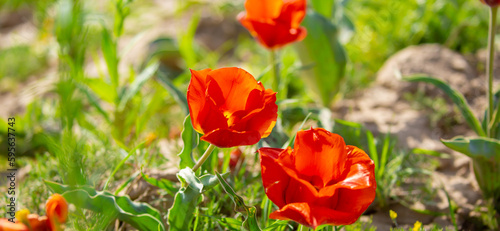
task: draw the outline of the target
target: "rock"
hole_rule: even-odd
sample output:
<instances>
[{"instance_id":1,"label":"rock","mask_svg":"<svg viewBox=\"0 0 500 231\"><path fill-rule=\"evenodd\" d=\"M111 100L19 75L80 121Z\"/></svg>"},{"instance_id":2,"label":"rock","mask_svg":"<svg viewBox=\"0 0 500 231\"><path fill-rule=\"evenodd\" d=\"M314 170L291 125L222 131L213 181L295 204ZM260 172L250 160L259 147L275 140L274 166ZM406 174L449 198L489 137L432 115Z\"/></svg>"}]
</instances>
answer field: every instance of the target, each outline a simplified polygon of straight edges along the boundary
<instances>
[{"instance_id":1,"label":"rock","mask_svg":"<svg viewBox=\"0 0 500 231\"><path fill-rule=\"evenodd\" d=\"M427 44L418 46L411 46L400 51L387 60L377 75L377 84L402 92L414 92L419 88L424 88L427 96L443 96L441 90L433 87L429 84L411 83L405 81L401 81L401 77L418 74L423 74L438 78L448 83L454 88L460 91L468 98L475 97L484 93L482 86L483 81L479 78L473 67L469 64L466 58L460 54L437 44Z\"/></svg>"}]
</instances>

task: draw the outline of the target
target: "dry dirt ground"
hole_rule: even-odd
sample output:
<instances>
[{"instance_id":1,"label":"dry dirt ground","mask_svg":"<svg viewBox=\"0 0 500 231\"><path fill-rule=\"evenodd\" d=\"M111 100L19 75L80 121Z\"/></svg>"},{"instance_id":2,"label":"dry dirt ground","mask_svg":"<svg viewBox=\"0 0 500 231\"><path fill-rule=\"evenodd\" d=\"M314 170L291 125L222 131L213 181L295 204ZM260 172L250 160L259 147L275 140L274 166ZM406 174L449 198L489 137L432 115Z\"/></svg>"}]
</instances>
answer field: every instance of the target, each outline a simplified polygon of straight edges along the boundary
<instances>
[{"instance_id":1,"label":"dry dirt ground","mask_svg":"<svg viewBox=\"0 0 500 231\"><path fill-rule=\"evenodd\" d=\"M440 45L430 44L409 47L392 56L379 71L376 80L371 87L359 93L356 97L340 101L333 110L335 117L363 124L376 133L390 132L398 137L401 145L407 148L425 148L451 154L451 158L439 160L440 166L433 176L436 188L444 187L458 207L458 226L468 229L468 217L476 215L474 209L483 202L472 174L469 159L463 155L448 150L439 142L439 138L450 138L457 135L472 135L464 122L458 119L450 101L446 101L447 113L439 121L431 121L432 109L427 110L415 107L415 102L410 102L404 97L405 93L421 91L426 97L441 97L445 95L438 90L425 84L408 83L401 80L400 76L423 73L443 79L464 93L475 114L481 115L485 107L485 91L484 76L477 68L483 66L484 51L467 58ZM151 14L138 14L137 18L126 23L126 31L129 27L147 28L140 42L131 51L134 60L141 60L149 42L161 35L176 36L179 30L190 21L189 14L182 16L173 16L171 1L158 1L157 11L167 16L151 20ZM0 90L0 117L5 119L9 116L23 113L25 107L31 100L44 94L56 78L56 53L49 62L49 68L17 86L15 91ZM16 12L10 15L3 12L0 19L0 49L12 45L21 38L24 43L36 42L36 32L29 12ZM215 48L242 28L234 25L235 21L219 17L202 16L202 27L198 30L197 39L208 47ZM399 204L394 204L390 208L398 213L398 223L402 225L411 225L417 220L427 224L437 223L441 226L452 226L451 221L445 217L436 217L418 213ZM440 190L435 204L431 206L420 204L412 205L418 209L426 209L447 213L448 205L444 192ZM387 211L379 211L373 214L373 223L380 230L389 230L392 224ZM220 30L216 34L225 35L212 39L208 38L207 33L215 29ZM88 73L95 73L94 63L89 61ZM133 36L124 36L121 46L125 45ZM132 63L135 61L125 59L124 63ZM138 23L149 22L146 26ZM217 26L220 22L224 26Z\"/></svg>"}]
</instances>

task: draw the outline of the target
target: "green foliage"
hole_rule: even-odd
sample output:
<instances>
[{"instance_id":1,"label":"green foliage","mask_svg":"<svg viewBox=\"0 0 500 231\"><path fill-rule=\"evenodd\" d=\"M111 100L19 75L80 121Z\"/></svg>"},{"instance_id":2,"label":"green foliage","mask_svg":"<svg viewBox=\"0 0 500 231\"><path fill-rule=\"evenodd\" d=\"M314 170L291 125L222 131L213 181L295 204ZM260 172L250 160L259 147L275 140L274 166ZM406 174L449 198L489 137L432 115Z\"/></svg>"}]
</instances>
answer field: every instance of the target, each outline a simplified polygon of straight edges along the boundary
<instances>
[{"instance_id":1,"label":"green foliage","mask_svg":"<svg viewBox=\"0 0 500 231\"><path fill-rule=\"evenodd\" d=\"M333 16L335 1L333 0L313 0L311 1L313 9L317 12L322 15L326 18L330 18Z\"/></svg>"},{"instance_id":2,"label":"green foliage","mask_svg":"<svg viewBox=\"0 0 500 231\"><path fill-rule=\"evenodd\" d=\"M450 97L455 104L459 109L469 126L480 136L486 136L486 132L483 129L479 120L475 117L466 101L464 96L459 92L451 87L443 81L436 78L425 76L414 76L410 77L405 77L405 81L416 82L423 82L432 84L437 87L441 89L449 97Z\"/></svg>"},{"instance_id":3,"label":"green foliage","mask_svg":"<svg viewBox=\"0 0 500 231\"><path fill-rule=\"evenodd\" d=\"M158 179L150 177L146 175L141 171L141 174L142 178L152 185L164 190L169 194L173 196L174 196L177 190L179 190L172 184L174 183L165 179Z\"/></svg>"},{"instance_id":4,"label":"green foliage","mask_svg":"<svg viewBox=\"0 0 500 231\"><path fill-rule=\"evenodd\" d=\"M342 136L347 144L356 146L362 149L371 157L374 162L375 168L375 175L377 184L376 195L376 200L379 206L383 208L389 205L390 200L400 201L412 198L399 198L395 195L394 188L402 184L405 179L414 178L424 175L428 175L433 174L427 168L432 168L432 166L423 166L424 160L416 158L415 154L434 154L420 150L414 150L408 151L402 150L396 147L396 140L388 133L383 136L376 137L368 130L360 124L339 120L335 120L335 124L332 131Z\"/></svg>"},{"instance_id":5,"label":"green foliage","mask_svg":"<svg viewBox=\"0 0 500 231\"><path fill-rule=\"evenodd\" d=\"M105 183L103 189L104 190L106 190L110 181L111 180L112 180L114 176L124 164L130 157L133 153L134 155L136 151L137 150L143 147L145 143L146 142L143 142L130 151L129 152L126 156L116 167L111 174L108 179ZM126 151L122 150L120 151L124 152Z\"/></svg>"},{"instance_id":6,"label":"green foliage","mask_svg":"<svg viewBox=\"0 0 500 231\"><path fill-rule=\"evenodd\" d=\"M216 172L216 174L217 178L224 190L234 203L235 205L235 210L244 214L245 218L243 222L241 227L245 229L245 230L254 231L259 231L261 230L258 224L256 216L256 208L254 207L250 207L245 205L243 198L236 194L236 193L232 187L228 184L220 174Z\"/></svg>"},{"instance_id":7,"label":"green foliage","mask_svg":"<svg viewBox=\"0 0 500 231\"><path fill-rule=\"evenodd\" d=\"M182 108L184 113L187 115L189 114L189 109L187 101L186 95L178 89L168 77L163 72L159 72L158 75L158 79L164 88L166 88L169 93L173 96L176 101L181 107Z\"/></svg>"},{"instance_id":8,"label":"green foliage","mask_svg":"<svg viewBox=\"0 0 500 231\"><path fill-rule=\"evenodd\" d=\"M338 29L333 23L323 16L313 11L308 11L306 16L302 24L307 30L308 36L297 46L303 65L312 65L313 67L309 70L304 72L304 76L308 76L305 82L309 84L310 88L310 92L317 96L323 106L328 107L332 102L339 91L345 74L345 70L347 59L344 49L338 40Z\"/></svg>"},{"instance_id":9,"label":"green foliage","mask_svg":"<svg viewBox=\"0 0 500 231\"><path fill-rule=\"evenodd\" d=\"M493 204L496 210L500 212L500 141L496 139L481 137L474 138L456 137L450 140L441 140L448 148L462 153L472 158L474 167L474 171L476 179L485 197L493 200Z\"/></svg>"},{"instance_id":10,"label":"green foliage","mask_svg":"<svg viewBox=\"0 0 500 231\"><path fill-rule=\"evenodd\" d=\"M0 52L0 80L6 77L12 78L16 78L18 81L26 79L27 77L40 71L47 65L47 59L46 54L38 54L34 52L32 47L25 45L19 45L3 49Z\"/></svg>"},{"instance_id":11,"label":"green foliage","mask_svg":"<svg viewBox=\"0 0 500 231\"><path fill-rule=\"evenodd\" d=\"M168 213L168 223L170 227L170 230L188 230L191 222L194 217L194 213L197 206L201 199L202 193L212 188L217 185L216 177L213 175L205 175L198 178L190 168L183 168L177 175L177 176L181 182L182 186L175 195L173 204Z\"/></svg>"},{"instance_id":12,"label":"green foliage","mask_svg":"<svg viewBox=\"0 0 500 231\"><path fill-rule=\"evenodd\" d=\"M500 176L500 141L496 139L486 137L487 133L491 129L492 136L496 135L494 131L499 125L495 123L497 119L493 118L489 122L485 120L482 124L474 116L463 95L459 92L450 87L447 83L435 78L424 76L417 76L404 78L409 81L430 83L444 91L448 97L450 97L454 103L459 109L468 124L480 137L474 138L456 137L450 140L441 140L448 148L462 153L472 158L474 167L475 176L480 188L486 198L492 200L493 205L497 211L500 211L500 180L498 176Z\"/></svg>"},{"instance_id":13,"label":"green foliage","mask_svg":"<svg viewBox=\"0 0 500 231\"><path fill-rule=\"evenodd\" d=\"M87 170L84 166L85 153L87 148L81 140L77 140L68 132L63 132L60 143L53 138L49 136L45 136L45 142L49 152L55 155L58 160L59 172L61 175L64 183L70 185L85 185L87 181Z\"/></svg>"},{"instance_id":14,"label":"green foliage","mask_svg":"<svg viewBox=\"0 0 500 231\"><path fill-rule=\"evenodd\" d=\"M376 231L377 229L376 227L372 225L373 219L373 217L369 217L371 218L367 221L365 222L359 220L355 222L355 223L351 225L347 225L343 227L345 231Z\"/></svg>"},{"instance_id":15,"label":"green foliage","mask_svg":"<svg viewBox=\"0 0 500 231\"><path fill-rule=\"evenodd\" d=\"M389 56L406 47L413 45L431 43L439 43L462 53L472 53L486 46L488 10L479 1L461 0L433 0L421 1L417 0L397 1L380 1L358 0L356 1L345 1L344 11L352 20L356 29L355 34L346 44L346 49L353 65L348 67L348 81L352 78L357 81L348 85L356 90L360 87L352 84L361 84L365 86L372 80L378 70Z\"/></svg>"},{"instance_id":16,"label":"green foliage","mask_svg":"<svg viewBox=\"0 0 500 231\"><path fill-rule=\"evenodd\" d=\"M182 139L183 143L183 147L181 152L178 155L180 158L179 168L182 169L186 167L191 167L195 165L195 162L193 156L193 151L196 147L198 144L198 134L194 129L191 123L191 120L189 115L185 118L184 123L184 128L181 134Z\"/></svg>"},{"instance_id":17,"label":"green foliage","mask_svg":"<svg viewBox=\"0 0 500 231\"><path fill-rule=\"evenodd\" d=\"M116 218L125 222L140 230L151 230L149 231L165 230L160 214L156 209L145 203L132 202L128 196L116 196L110 193L103 191L96 191L95 189L85 186L80 186L74 187L63 185L53 182L45 181L46 185L51 188L52 191L63 195L68 202L74 204L78 207L87 209L104 214L113 218L108 221L111 221Z\"/></svg>"},{"instance_id":18,"label":"green foliage","mask_svg":"<svg viewBox=\"0 0 500 231\"><path fill-rule=\"evenodd\" d=\"M136 95L137 95L140 90L145 83L152 77L153 77L157 70L159 66L159 65L156 61L145 68L134 80L130 85L124 92L120 98L120 102L119 102L117 110L119 111L123 111L123 110L130 99Z\"/></svg>"},{"instance_id":19,"label":"green foliage","mask_svg":"<svg viewBox=\"0 0 500 231\"><path fill-rule=\"evenodd\" d=\"M22 204L33 212L43 213L42 205L50 194L41 179L47 179L73 186L60 186L48 183L74 203L67 226L71 230L111 230L111 222L117 218L133 225L139 230L161 230L164 213L116 194L129 192L140 177L158 188L159 195L142 194L151 205L164 209L175 199L167 217L174 230L240 230L243 225L246 229L293 230L297 225L290 221L274 221L267 216L277 208L265 195L260 176L258 156L254 154L255 147L240 147L247 158L219 180L215 175L196 176L188 167L194 166L194 159L208 147L207 142L200 142L190 122L185 90L190 78L189 68L198 70L209 67L240 66L250 71L267 87L271 81L271 67L264 49L248 36L241 36L239 26L230 25L231 38L214 52L200 46L197 31L204 20L198 10L210 5L210 17L234 20L236 12L243 9L243 2L203 3L196 1L179 1L176 17L186 13L192 16L178 36L158 39L148 43L151 51L145 60L134 56L134 64L129 64L127 55L140 40L150 39L149 32L131 35L129 28L138 33L152 25L141 16L147 14L170 23L171 15L157 16L147 1L115 0L97 4L93 1L63 0L58 1L8 0L0 3L1 9L9 11L27 7L34 12L39 41L47 51L57 51L57 62L48 62L46 50L39 52L38 43L4 48L0 52L0 78L8 76L13 85L26 77L44 72L47 65L57 64L48 71L57 70L58 81L45 93L38 85L33 89L34 101L27 106L25 114L17 116L16 139L20 156L18 167L28 166L29 173L20 184ZM361 147L377 162L378 201L382 207L391 199L400 200L392 190L409 178L429 173L419 154L422 150L405 151L398 149L397 141L390 135L375 136L358 124L341 121L331 122L332 112L328 109L310 108L314 101L328 107L338 96L369 85L374 74L389 55L411 44L438 42L458 51L473 52L484 45L479 39L484 33L482 26L486 17L478 2L462 0L400 1L353 1L311 0L308 7L315 10L309 12L303 24L310 35L294 50L293 46L283 47L279 52L282 80L279 98L280 117L272 134L257 146L287 147L293 144L295 131L316 122L319 126L340 133L348 143ZM230 171L229 165L231 149L216 149L198 172ZM164 169L179 159L180 163L179 184L165 179L155 179L139 171L141 167ZM342 228L348 230L372 230L373 226L357 223ZM97 185L115 193L101 192L83 185ZM4 149L4 130L0 124L0 148ZM128 21L139 21L145 28L129 25ZM248 204L259 205L261 210L244 205L243 200ZM462 42L471 38L476 41L471 44ZM106 12L100 9L101 4L107 4ZM304 82L310 85L307 93L304 89ZM232 41L232 37L240 37L237 44ZM322 230L333 230L332 226L324 226ZM238 212L234 211L232 201L237 204ZM147 212L132 209L146 207ZM182 131L180 144L177 130ZM314 99L309 92L318 93ZM214 187L220 182L224 187Z\"/></svg>"},{"instance_id":20,"label":"green foliage","mask_svg":"<svg viewBox=\"0 0 500 231\"><path fill-rule=\"evenodd\" d=\"M186 64L186 66L190 67L194 67L195 66L198 59L197 54L194 47L194 38L196 30L197 27L200 20L200 15L201 14L197 13L192 18L190 23L185 32L180 35L179 48L180 53L182 56Z\"/></svg>"},{"instance_id":21,"label":"green foliage","mask_svg":"<svg viewBox=\"0 0 500 231\"><path fill-rule=\"evenodd\" d=\"M456 137L450 140L441 140L449 148L462 153L472 158L483 158L489 160L500 161L500 141L498 140L484 137L470 138L460 137Z\"/></svg>"}]
</instances>

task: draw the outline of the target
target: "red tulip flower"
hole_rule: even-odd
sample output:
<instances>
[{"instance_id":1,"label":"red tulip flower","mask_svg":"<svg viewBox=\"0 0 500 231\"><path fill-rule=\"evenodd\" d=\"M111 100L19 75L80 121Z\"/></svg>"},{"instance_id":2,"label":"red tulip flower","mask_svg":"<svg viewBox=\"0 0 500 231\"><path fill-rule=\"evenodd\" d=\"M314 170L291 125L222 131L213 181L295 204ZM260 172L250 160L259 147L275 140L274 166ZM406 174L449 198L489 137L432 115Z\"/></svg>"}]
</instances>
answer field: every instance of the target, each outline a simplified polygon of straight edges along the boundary
<instances>
[{"instance_id":1,"label":"red tulip flower","mask_svg":"<svg viewBox=\"0 0 500 231\"><path fill-rule=\"evenodd\" d=\"M276 122L277 116L276 93L269 89L266 90L261 83L256 81L254 77L243 69L233 67L213 70L207 69L199 71L191 70L192 77L187 92L187 98L191 117L191 121L195 130L203 135L200 139L220 147L231 147L245 145L252 145L258 142L262 138L267 137L271 132Z\"/></svg>"},{"instance_id":2,"label":"red tulip flower","mask_svg":"<svg viewBox=\"0 0 500 231\"><path fill-rule=\"evenodd\" d=\"M264 46L270 49L275 49L296 41L300 41L305 38L307 32L305 28L299 26L305 15L306 5L306 0L246 0L245 5L246 12L243 12L238 15L238 19L243 26Z\"/></svg>"},{"instance_id":3,"label":"red tulip flower","mask_svg":"<svg viewBox=\"0 0 500 231\"><path fill-rule=\"evenodd\" d=\"M342 137L321 128L297 132L294 149L262 148L258 150L260 154L263 185L270 200L280 208L269 215L271 219L293 220L301 224L314 228L322 224L341 225L346 225L354 223L373 201L375 197L376 187L373 162L365 152L354 146L346 145Z\"/></svg>"},{"instance_id":4,"label":"red tulip flower","mask_svg":"<svg viewBox=\"0 0 500 231\"><path fill-rule=\"evenodd\" d=\"M59 194L53 194L48 200L46 204L46 216L40 216L36 214L29 214L29 211L26 209L20 210L16 215L17 222L15 223L10 222L8 219L0 219L0 231L57 231L64 230L64 223L66 222L68 214L68 205L65 199Z\"/></svg>"},{"instance_id":5,"label":"red tulip flower","mask_svg":"<svg viewBox=\"0 0 500 231\"><path fill-rule=\"evenodd\" d=\"M500 0L481 0L482 3L486 4L491 7L498 7L500 4Z\"/></svg>"}]
</instances>

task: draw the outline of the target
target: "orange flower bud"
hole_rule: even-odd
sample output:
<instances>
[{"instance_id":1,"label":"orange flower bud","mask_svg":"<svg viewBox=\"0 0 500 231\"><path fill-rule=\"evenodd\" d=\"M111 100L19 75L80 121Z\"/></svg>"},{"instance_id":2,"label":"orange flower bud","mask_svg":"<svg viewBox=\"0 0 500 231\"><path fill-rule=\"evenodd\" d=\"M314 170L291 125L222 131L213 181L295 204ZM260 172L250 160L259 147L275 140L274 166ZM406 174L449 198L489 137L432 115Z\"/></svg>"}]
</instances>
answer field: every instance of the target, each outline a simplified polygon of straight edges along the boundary
<instances>
[{"instance_id":1,"label":"orange flower bud","mask_svg":"<svg viewBox=\"0 0 500 231\"><path fill-rule=\"evenodd\" d=\"M50 225L51 230L61 230L60 226L66 222L68 215L68 205L65 199L59 194L53 194L48 200L46 204L46 214L48 218Z\"/></svg>"}]
</instances>

